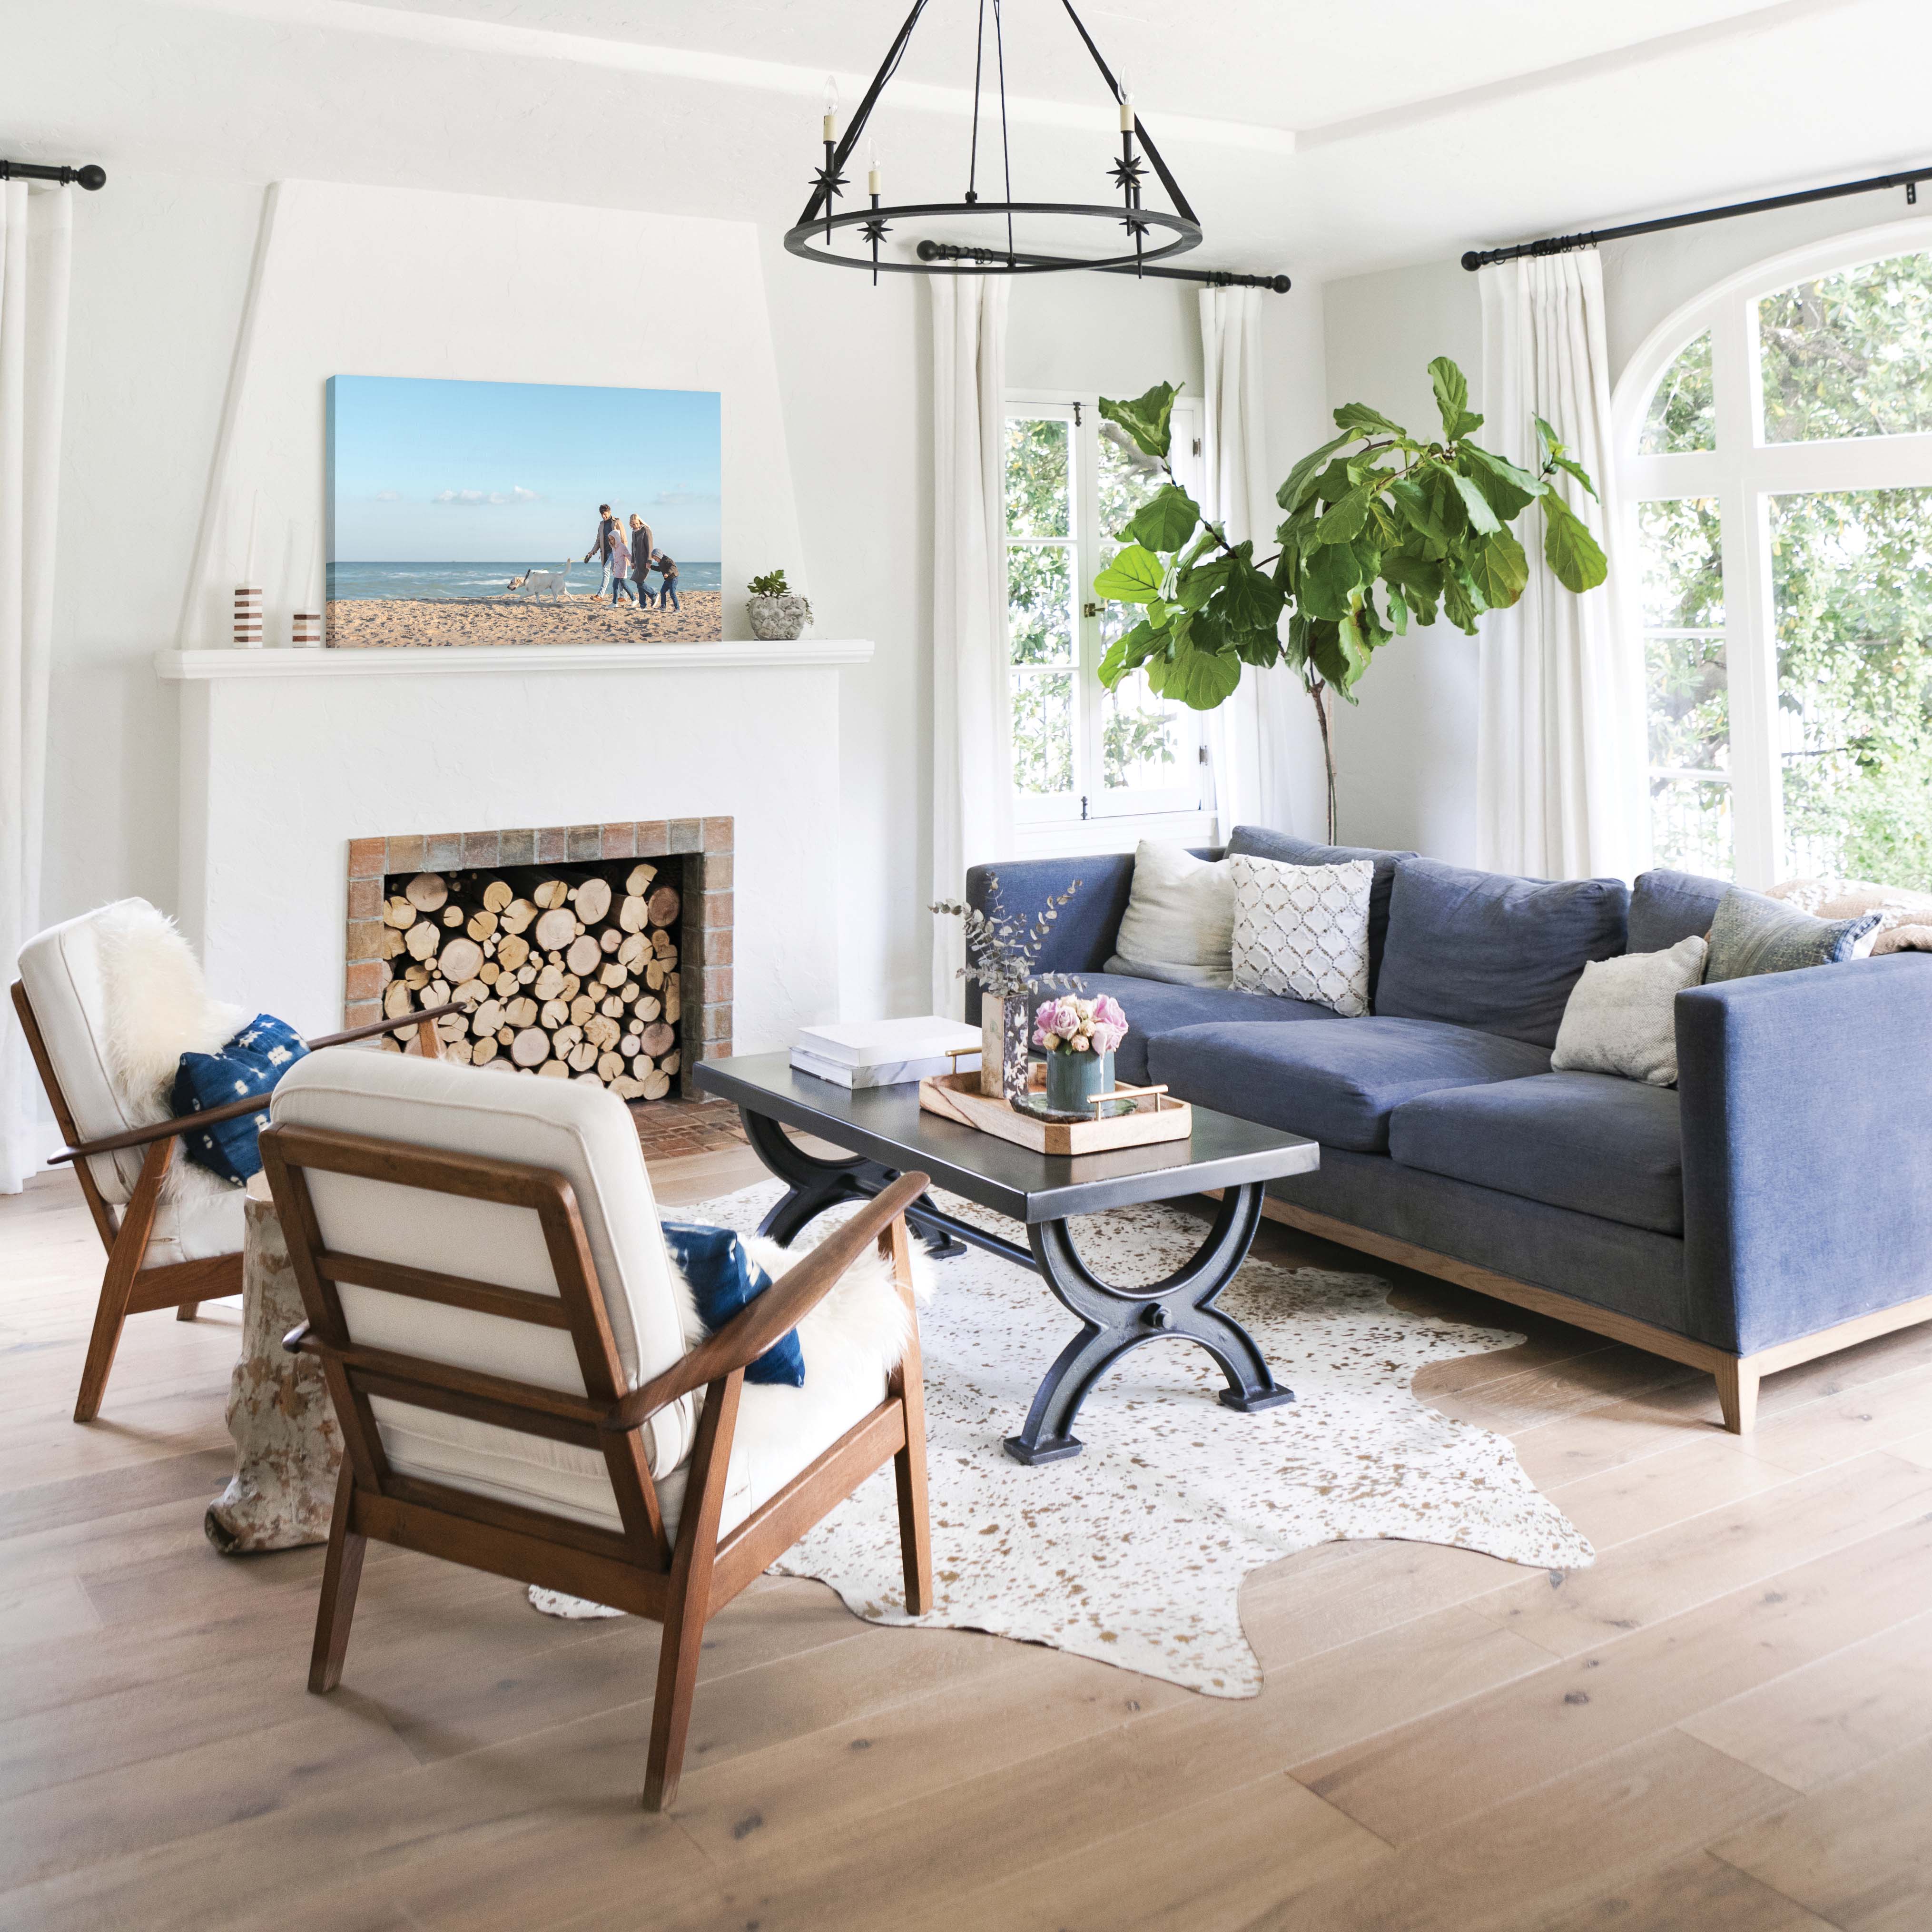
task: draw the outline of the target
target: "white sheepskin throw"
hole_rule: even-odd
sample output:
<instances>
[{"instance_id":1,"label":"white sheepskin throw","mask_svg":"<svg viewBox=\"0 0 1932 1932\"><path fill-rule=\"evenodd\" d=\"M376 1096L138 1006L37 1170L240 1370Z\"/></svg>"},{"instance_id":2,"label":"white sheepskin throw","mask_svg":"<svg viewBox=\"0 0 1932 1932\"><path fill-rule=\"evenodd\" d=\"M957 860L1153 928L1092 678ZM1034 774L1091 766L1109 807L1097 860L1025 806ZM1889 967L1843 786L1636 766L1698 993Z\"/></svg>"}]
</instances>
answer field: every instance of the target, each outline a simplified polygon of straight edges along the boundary
<instances>
[{"instance_id":1,"label":"white sheepskin throw","mask_svg":"<svg viewBox=\"0 0 1932 1932\"><path fill-rule=\"evenodd\" d=\"M200 962L171 919L143 900L130 899L104 908L94 920L103 982L102 1055L118 1098L130 1123L149 1125L171 1117L172 1086L182 1054L187 1052L216 1052L254 1016L242 1008L214 1000L208 991ZM230 1190L229 1182L178 1156L170 1167L163 1196L175 1201Z\"/></svg>"}]
</instances>

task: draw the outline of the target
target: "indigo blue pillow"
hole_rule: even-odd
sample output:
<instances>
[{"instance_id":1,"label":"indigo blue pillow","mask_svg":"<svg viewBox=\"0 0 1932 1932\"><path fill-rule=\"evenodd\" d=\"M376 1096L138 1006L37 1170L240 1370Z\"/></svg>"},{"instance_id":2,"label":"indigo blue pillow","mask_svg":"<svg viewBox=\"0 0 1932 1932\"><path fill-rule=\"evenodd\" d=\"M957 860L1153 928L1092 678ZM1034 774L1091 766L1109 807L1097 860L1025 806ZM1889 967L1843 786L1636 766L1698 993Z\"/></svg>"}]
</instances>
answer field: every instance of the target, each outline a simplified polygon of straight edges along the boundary
<instances>
[{"instance_id":1,"label":"indigo blue pillow","mask_svg":"<svg viewBox=\"0 0 1932 1932\"><path fill-rule=\"evenodd\" d=\"M1596 879L1550 882L1484 872L1411 856L1398 863L1391 902L1389 935L1374 1009L1378 1016L1450 1023L1547 1048L1554 1048L1568 997L1587 962L1610 958L1626 951L1629 892L1621 879Z\"/></svg>"},{"instance_id":2,"label":"indigo blue pillow","mask_svg":"<svg viewBox=\"0 0 1932 1932\"><path fill-rule=\"evenodd\" d=\"M1733 887L1719 904L1710 933L1710 946L1705 976L1706 983L1841 962L1856 957L1858 943L1874 931L1881 916L1875 912L1845 920L1825 920L1760 894Z\"/></svg>"},{"instance_id":3,"label":"indigo blue pillow","mask_svg":"<svg viewBox=\"0 0 1932 1932\"><path fill-rule=\"evenodd\" d=\"M708 1331L716 1332L771 1285L771 1276L751 1258L736 1232L718 1226L665 1221L661 1224L670 1257L691 1286L698 1312ZM788 1332L746 1369L746 1378L749 1382L802 1387L805 1378L802 1353L795 1330Z\"/></svg>"},{"instance_id":4,"label":"indigo blue pillow","mask_svg":"<svg viewBox=\"0 0 1932 1932\"><path fill-rule=\"evenodd\" d=\"M171 1096L172 1111L178 1116L214 1108L244 1096L259 1094L266 1100L285 1071L308 1051L301 1036L278 1018L261 1013L214 1054L189 1052L182 1055ZM262 1167L256 1136L268 1118L266 1105L260 1113L242 1114L183 1137L189 1160L238 1184L246 1181Z\"/></svg>"}]
</instances>

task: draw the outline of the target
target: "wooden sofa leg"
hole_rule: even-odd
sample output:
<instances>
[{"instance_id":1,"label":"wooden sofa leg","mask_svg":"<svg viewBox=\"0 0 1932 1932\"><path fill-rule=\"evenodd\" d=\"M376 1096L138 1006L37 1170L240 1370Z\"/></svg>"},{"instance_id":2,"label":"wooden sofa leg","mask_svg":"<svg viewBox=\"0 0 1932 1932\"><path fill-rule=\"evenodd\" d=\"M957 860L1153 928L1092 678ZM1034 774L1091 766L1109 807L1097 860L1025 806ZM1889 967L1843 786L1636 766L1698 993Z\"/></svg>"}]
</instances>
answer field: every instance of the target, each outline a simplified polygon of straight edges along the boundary
<instances>
[{"instance_id":1,"label":"wooden sofa leg","mask_svg":"<svg viewBox=\"0 0 1932 1932\"><path fill-rule=\"evenodd\" d=\"M890 1381L890 1393L902 1402L904 1414L906 1444L895 1456L895 1472L908 1614L920 1616L932 1609L934 1593L928 1494L922 1360L912 1282L910 1235L902 1216L879 1239L880 1252L891 1259L898 1289L913 1316L912 1329L904 1358Z\"/></svg>"},{"instance_id":2,"label":"wooden sofa leg","mask_svg":"<svg viewBox=\"0 0 1932 1932\"><path fill-rule=\"evenodd\" d=\"M77 1424L92 1422L98 1414L135 1284L150 1237L158 1207L160 1192L177 1142L171 1138L151 1144L145 1156L140 1178L124 1210L109 1256L73 1416Z\"/></svg>"},{"instance_id":3,"label":"wooden sofa leg","mask_svg":"<svg viewBox=\"0 0 1932 1932\"><path fill-rule=\"evenodd\" d=\"M353 1471L346 1458L340 1471L320 1593L308 1688L313 1694L327 1694L339 1685L366 1548L366 1538L350 1529L354 1493Z\"/></svg>"},{"instance_id":4,"label":"wooden sofa leg","mask_svg":"<svg viewBox=\"0 0 1932 1932\"><path fill-rule=\"evenodd\" d=\"M1748 1358L1741 1358L1735 1363L1726 1362L1716 1369L1715 1377L1725 1430L1735 1435L1748 1435L1754 1430L1760 1376Z\"/></svg>"},{"instance_id":5,"label":"wooden sofa leg","mask_svg":"<svg viewBox=\"0 0 1932 1932\"><path fill-rule=\"evenodd\" d=\"M198 1301L182 1303L177 1308L176 1318L179 1322L191 1322L196 1319L200 1304Z\"/></svg>"}]
</instances>

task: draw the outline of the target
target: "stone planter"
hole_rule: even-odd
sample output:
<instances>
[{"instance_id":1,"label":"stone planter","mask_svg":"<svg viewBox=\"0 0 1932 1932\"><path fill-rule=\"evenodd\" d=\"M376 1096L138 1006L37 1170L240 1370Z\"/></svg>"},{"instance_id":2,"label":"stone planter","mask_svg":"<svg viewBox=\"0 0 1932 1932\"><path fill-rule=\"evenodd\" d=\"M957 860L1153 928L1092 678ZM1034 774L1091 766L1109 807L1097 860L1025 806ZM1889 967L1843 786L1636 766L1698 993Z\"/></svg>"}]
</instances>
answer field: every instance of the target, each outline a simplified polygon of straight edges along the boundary
<instances>
[{"instance_id":1,"label":"stone planter","mask_svg":"<svg viewBox=\"0 0 1932 1932\"><path fill-rule=\"evenodd\" d=\"M754 637L763 640L785 640L797 639L812 617L808 601L800 594L789 593L782 596L754 596L748 599L749 622Z\"/></svg>"}]
</instances>

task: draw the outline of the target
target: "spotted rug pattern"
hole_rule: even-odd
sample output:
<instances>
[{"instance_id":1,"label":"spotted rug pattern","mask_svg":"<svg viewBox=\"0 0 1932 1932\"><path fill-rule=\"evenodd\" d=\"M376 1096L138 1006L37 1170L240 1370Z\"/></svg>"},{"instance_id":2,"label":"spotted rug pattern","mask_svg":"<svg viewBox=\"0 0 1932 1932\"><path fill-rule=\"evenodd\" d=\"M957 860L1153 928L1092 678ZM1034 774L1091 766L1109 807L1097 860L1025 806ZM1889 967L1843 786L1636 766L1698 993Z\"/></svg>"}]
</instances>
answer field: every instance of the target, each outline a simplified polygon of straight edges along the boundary
<instances>
[{"instance_id":1,"label":"spotted rug pattern","mask_svg":"<svg viewBox=\"0 0 1932 1932\"><path fill-rule=\"evenodd\" d=\"M1399 1311L1375 1276L1248 1261L1218 1304L1250 1330L1295 1402L1248 1416L1214 1400L1224 1378L1198 1346L1148 1344L1124 1358L1086 1401L1075 1426L1085 1450L1073 1460L1027 1468L1004 1454L1046 1369L1077 1327L1034 1274L975 1249L932 1265L936 1292L921 1315L937 1604L922 1618L905 1616L892 1476L882 1469L774 1566L779 1574L824 1580L859 1615L875 1622L970 1628L1054 1646L1220 1696L1257 1695L1262 1674L1240 1627L1238 1594L1248 1572L1324 1540L1386 1538L1454 1545L1545 1570L1583 1568L1594 1560L1590 1544L1524 1474L1507 1438L1432 1411L1409 1392L1413 1376L1426 1364L1514 1346L1521 1336ZM1072 1226L1080 1252L1100 1278L1124 1285L1157 1281L1192 1256L1205 1224L1168 1207L1143 1207L1082 1218ZM775 1182L679 1210L680 1216L751 1231L781 1192ZM950 1211L1012 1237L1019 1231L995 1215L942 1194ZM820 1239L840 1216L829 1214L802 1238Z\"/></svg>"}]
</instances>

